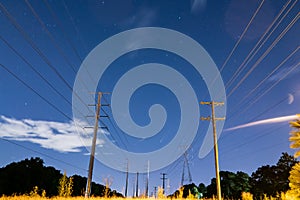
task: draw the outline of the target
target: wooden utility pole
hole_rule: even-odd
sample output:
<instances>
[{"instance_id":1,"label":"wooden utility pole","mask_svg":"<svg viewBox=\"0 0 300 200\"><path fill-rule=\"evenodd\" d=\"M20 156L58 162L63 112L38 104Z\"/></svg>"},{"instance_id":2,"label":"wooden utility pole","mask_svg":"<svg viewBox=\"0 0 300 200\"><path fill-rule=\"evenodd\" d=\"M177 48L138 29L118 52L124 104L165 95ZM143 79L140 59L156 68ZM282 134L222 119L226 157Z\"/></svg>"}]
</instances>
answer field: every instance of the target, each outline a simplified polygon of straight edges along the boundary
<instances>
[{"instance_id":1,"label":"wooden utility pole","mask_svg":"<svg viewBox=\"0 0 300 200\"><path fill-rule=\"evenodd\" d=\"M127 159L127 166L126 173L126 177L125 190L125 197L127 197L128 185L128 179L129 171L128 173L129 168L129 164Z\"/></svg>"},{"instance_id":2,"label":"wooden utility pole","mask_svg":"<svg viewBox=\"0 0 300 200\"><path fill-rule=\"evenodd\" d=\"M134 199L135 195L135 180L133 178L133 185L132 189L133 187L133 192L132 196Z\"/></svg>"},{"instance_id":3,"label":"wooden utility pole","mask_svg":"<svg viewBox=\"0 0 300 200\"><path fill-rule=\"evenodd\" d=\"M98 127L99 120L100 116L101 102L102 93L100 92L98 92L98 95L96 107L96 113L95 120L94 131L92 143L91 152L90 156L89 167L87 183L86 187L85 196L86 198L90 197L91 190L91 186L93 170L94 163L95 151L97 137Z\"/></svg>"},{"instance_id":4,"label":"wooden utility pole","mask_svg":"<svg viewBox=\"0 0 300 200\"><path fill-rule=\"evenodd\" d=\"M149 196L149 181L150 167L150 162L148 159L147 168L147 177L146 182L145 197L148 198Z\"/></svg>"},{"instance_id":5,"label":"wooden utility pole","mask_svg":"<svg viewBox=\"0 0 300 200\"><path fill-rule=\"evenodd\" d=\"M138 197L139 196L139 192L138 189L139 191L138 187L139 183L138 182L139 176L139 172L137 172L136 177L136 193L135 197Z\"/></svg>"},{"instance_id":6,"label":"wooden utility pole","mask_svg":"<svg viewBox=\"0 0 300 200\"><path fill-rule=\"evenodd\" d=\"M154 197L157 198L157 187L155 185L154 190Z\"/></svg>"},{"instance_id":7,"label":"wooden utility pole","mask_svg":"<svg viewBox=\"0 0 300 200\"><path fill-rule=\"evenodd\" d=\"M216 179L217 195L217 199L220 200L221 200L221 187L220 182L219 167L218 148L216 128L216 120L223 120L226 118L216 118L215 115L215 106L219 106L224 105L224 102L217 102L211 101L213 102L200 102L201 105L211 105L212 115L211 117L201 117L201 120L207 120L212 121L213 129L214 148L215 165Z\"/></svg>"},{"instance_id":8,"label":"wooden utility pole","mask_svg":"<svg viewBox=\"0 0 300 200\"><path fill-rule=\"evenodd\" d=\"M162 178L162 182L163 186L162 184L163 190L163 194L165 194L165 180L167 179L166 176L168 174L164 173L161 173L162 177L161 180Z\"/></svg>"}]
</instances>

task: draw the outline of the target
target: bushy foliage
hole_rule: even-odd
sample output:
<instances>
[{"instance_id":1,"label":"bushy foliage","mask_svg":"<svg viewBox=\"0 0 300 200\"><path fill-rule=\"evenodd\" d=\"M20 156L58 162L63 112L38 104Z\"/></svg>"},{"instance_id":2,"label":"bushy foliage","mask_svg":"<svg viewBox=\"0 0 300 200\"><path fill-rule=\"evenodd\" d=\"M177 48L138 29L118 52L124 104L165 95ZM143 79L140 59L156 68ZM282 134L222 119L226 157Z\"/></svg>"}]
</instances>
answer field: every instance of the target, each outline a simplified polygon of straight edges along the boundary
<instances>
[{"instance_id":1,"label":"bushy foliage","mask_svg":"<svg viewBox=\"0 0 300 200\"><path fill-rule=\"evenodd\" d=\"M290 139L291 143L290 147L297 150L295 154L294 155L295 157L299 157L300 155L300 120L298 119L299 120L292 121L291 120L290 125L294 130L290 132L290 136L289 141ZM298 115L299 116L300 118L300 115Z\"/></svg>"},{"instance_id":2,"label":"bushy foliage","mask_svg":"<svg viewBox=\"0 0 300 200\"><path fill-rule=\"evenodd\" d=\"M19 162L14 162L6 166L7 167L0 168L0 196L4 195L21 194L29 194L33 189L36 185L39 189L37 194L42 195L43 190L47 191L48 196L57 196L57 187L60 176L61 178L61 173L53 167L44 167L43 162L40 158L32 158L30 159L26 159Z\"/></svg>"},{"instance_id":3,"label":"bushy foliage","mask_svg":"<svg viewBox=\"0 0 300 200\"><path fill-rule=\"evenodd\" d=\"M60 178L59 182L58 191L58 195L62 197L70 197L72 195L73 189L73 179L72 177L68 178L66 174L66 172L64 172L64 175Z\"/></svg>"},{"instance_id":4,"label":"bushy foliage","mask_svg":"<svg viewBox=\"0 0 300 200\"><path fill-rule=\"evenodd\" d=\"M290 172L289 181L290 181L289 185L291 189L289 192L293 195L300 199L300 163L297 163L292 169ZM290 139L291 143L290 147L294 149L296 149L296 151L294 155L295 157L299 157L300 155L300 119L297 119L297 120L290 122L290 124L293 129L294 130L290 132L290 136L289 141ZM298 115L299 116L300 118L300 115Z\"/></svg>"},{"instance_id":5,"label":"bushy foliage","mask_svg":"<svg viewBox=\"0 0 300 200\"><path fill-rule=\"evenodd\" d=\"M30 194L34 195L35 194L40 197L45 196L50 197L59 195L59 186L60 185L59 181L65 180L64 182L65 187L64 192L60 194L61 196L65 196L64 194L68 194L67 196L83 196L86 186L87 178L78 175L74 175L71 177L66 177L62 178L63 176L60 172L53 167L48 167L44 166L43 160L39 158L32 158L30 159L26 159L19 162L14 162L0 169L0 196L4 195L8 196L17 195L21 195L26 194L30 196ZM94 196L99 196L103 197L105 194L105 186L92 182L92 187L91 194ZM123 195L114 190L112 191L108 187L107 192L109 197L114 196L121 197Z\"/></svg>"},{"instance_id":6,"label":"bushy foliage","mask_svg":"<svg viewBox=\"0 0 300 200\"><path fill-rule=\"evenodd\" d=\"M227 171L220 171L221 188L222 196L229 199L240 199L242 195L242 192L249 192L250 190L250 186L249 179L250 179L249 175L243 172L239 172L235 173ZM214 177L211 181L211 184L207 186L207 192L203 195L206 197L210 198L216 195L216 180Z\"/></svg>"},{"instance_id":7,"label":"bushy foliage","mask_svg":"<svg viewBox=\"0 0 300 200\"><path fill-rule=\"evenodd\" d=\"M254 196L254 199L263 199L265 194L268 197L275 197L279 194L287 192L290 188L289 187L289 174L293 166L297 163L296 159L292 156L286 153L282 153L282 155L276 165L271 165L273 166L268 165L260 167L251 175L251 192Z\"/></svg>"}]
</instances>

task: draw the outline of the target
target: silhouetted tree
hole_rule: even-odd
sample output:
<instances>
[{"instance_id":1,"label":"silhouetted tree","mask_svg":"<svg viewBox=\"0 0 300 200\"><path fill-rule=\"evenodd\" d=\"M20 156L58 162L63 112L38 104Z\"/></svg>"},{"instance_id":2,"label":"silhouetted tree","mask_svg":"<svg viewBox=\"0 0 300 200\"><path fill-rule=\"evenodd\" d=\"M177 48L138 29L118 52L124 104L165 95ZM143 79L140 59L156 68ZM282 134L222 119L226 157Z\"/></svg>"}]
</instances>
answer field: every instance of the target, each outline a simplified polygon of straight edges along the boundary
<instances>
[{"instance_id":1,"label":"silhouetted tree","mask_svg":"<svg viewBox=\"0 0 300 200\"><path fill-rule=\"evenodd\" d=\"M207 193L207 189L204 183L200 183L198 186L198 191L203 195L205 195Z\"/></svg>"},{"instance_id":2,"label":"silhouetted tree","mask_svg":"<svg viewBox=\"0 0 300 200\"><path fill-rule=\"evenodd\" d=\"M34 188L38 188L37 194L41 195L43 191L46 191L46 195L49 197L58 195L59 181L63 176L60 172L53 167L48 167L44 166L43 160L39 158L32 158L30 159L26 159L19 162L14 162L0 169L0 196L5 195L9 196L15 194L29 194ZM87 178L76 175L69 177L64 177L68 180L72 180L73 186L68 181L69 186L67 189L70 195L72 189L72 196L83 196L84 194ZM98 184L92 183L91 195L103 197L104 196L105 186ZM122 194L118 193L117 191L113 191L109 188L107 191L109 196L115 196L122 197Z\"/></svg>"},{"instance_id":3,"label":"silhouetted tree","mask_svg":"<svg viewBox=\"0 0 300 200\"><path fill-rule=\"evenodd\" d=\"M57 195L57 189L58 181L61 176L60 172L52 167L44 167L42 159L38 158L32 158L30 159L26 159L17 163L14 162L10 164L3 168L0 168L0 196L4 194L5 195L20 194L29 194L32 189L36 186L39 188L39 194L43 190L47 190L47 195L50 196Z\"/></svg>"},{"instance_id":4,"label":"silhouetted tree","mask_svg":"<svg viewBox=\"0 0 300 200\"><path fill-rule=\"evenodd\" d=\"M227 199L240 199L241 197L242 192L248 192L250 189L250 178L247 174L243 172L239 172L235 173L227 171L220 171L221 188L222 196ZM216 179L214 178L212 179L211 180L211 184L206 187L206 193L203 195L206 197L211 198L212 196L216 196Z\"/></svg>"},{"instance_id":5,"label":"silhouetted tree","mask_svg":"<svg viewBox=\"0 0 300 200\"><path fill-rule=\"evenodd\" d=\"M252 172L251 181L251 192L254 196L255 199L259 199L263 197L264 193L265 194L270 197L271 196L276 196L276 195L281 193L282 192L286 192L289 188L289 174L292 168L297 162L294 157L286 153L282 153L282 155L276 165L270 166L269 165L263 166L259 168L253 173Z\"/></svg>"}]
</instances>

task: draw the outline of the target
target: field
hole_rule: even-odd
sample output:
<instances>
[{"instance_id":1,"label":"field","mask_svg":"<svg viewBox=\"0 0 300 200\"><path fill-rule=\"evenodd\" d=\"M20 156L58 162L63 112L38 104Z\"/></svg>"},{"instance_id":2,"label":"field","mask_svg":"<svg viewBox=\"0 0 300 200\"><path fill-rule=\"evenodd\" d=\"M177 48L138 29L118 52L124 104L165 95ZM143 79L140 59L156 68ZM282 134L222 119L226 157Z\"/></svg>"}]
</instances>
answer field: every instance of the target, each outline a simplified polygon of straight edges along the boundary
<instances>
[{"instance_id":1,"label":"field","mask_svg":"<svg viewBox=\"0 0 300 200\"><path fill-rule=\"evenodd\" d=\"M82 197L55 197L49 198L37 196L21 195L23 196L10 196L8 197L4 196L0 197L0 200L86 200L86 198ZM266 197L261 200L300 200L300 199L295 196L297 195L292 195L287 193L281 195L277 198L268 198ZM91 197L90 200L124 200L124 198L113 198L95 197ZM250 193L246 193L242 196L244 197L240 200L253 200L252 195L248 194ZM127 200L144 200L147 198L127 198ZM170 198L156 198L152 197L147 199L151 200L160 199L166 200ZM195 200L195 198L187 198L185 199L181 199L184 200ZM202 199L205 200L216 200L214 199ZM181 200L179 197L178 200Z\"/></svg>"}]
</instances>

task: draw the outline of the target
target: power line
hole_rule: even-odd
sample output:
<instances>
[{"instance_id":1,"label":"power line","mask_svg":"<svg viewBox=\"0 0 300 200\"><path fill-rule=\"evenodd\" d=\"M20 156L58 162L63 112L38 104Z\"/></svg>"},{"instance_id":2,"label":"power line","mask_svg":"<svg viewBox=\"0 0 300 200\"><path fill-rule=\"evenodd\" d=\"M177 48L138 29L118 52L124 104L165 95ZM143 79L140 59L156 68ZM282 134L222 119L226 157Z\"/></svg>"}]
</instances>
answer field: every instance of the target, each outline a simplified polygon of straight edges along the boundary
<instances>
[{"instance_id":1,"label":"power line","mask_svg":"<svg viewBox=\"0 0 300 200\"><path fill-rule=\"evenodd\" d=\"M250 122L253 121L254 121L264 114L272 110L282 103L286 101L287 98L284 98L274 104L271 105L264 110L260 113L254 117L249 120ZM234 130L233 132L229 133L228 132L225 136L223 133L222 138L223 139L224 139L230 136L239 130ZM297 92L292 92L292 94L294 94ZM238 145L239 147L239 144ZM226 148L225 149L226 151Z\"/></svg>"},{"instance_id":2,"label":"power line","mask_svg":"<svg viewBox=\"0 0 300 200\"><path fill-rule=\"evenodd\" d=\"M245 138L245 142L239 143L239 144L235 146L234 145L226 146L230 148L227 148L226 147L222 150L222 154L224 154L229 153L236 149L243 147L256 141L262 138L272 134L275 130L279 130L278 127L274 127L276 128L271 129L264 133L261 133L255 137L252 138L250 137L246 139Z\"/></svg>"},{"instance_id":3,"label":"power line","mask_svg":"<svg viewBox=\"0 0 300 200\"><path fill-rule=\"evenodd\" d=\"M277 28L282 21L294 6L297 1L298 0L296 0L284 15L280 20L274 27L274 25L279 18L286 9L290 3L292 1L290 0L283 6L283 7L279 13L277 15L273 21L268 27L264 33L256 44L248 54L244 60L235 72L231 78L226 84L226 88L229 88L237 78L240 74L246 67L269 38L272 34ZM271 30L271 31L269 34L267 33ZM272 27L273 27L272 31L271 29Z\"/></svg>"},{"instance_id":4,"label":"power line","mask_svg":"<svg viewBox=\"0 0 300 200\"><path fill-rule=\"evenodd\" d=\"M7 67L4 65L0 63L0 66L4 69L10 74L23 84L25 86L37 95L48 104L58 112L71 121L72 121L72 118L71 118L67 115L61 110L48 100L40 94L34 89L24 81L20 78Z\"/></svg>"},{"instance_id":5,"label":"power line","mask_svg":"<svg viewBox=\"0 0 300 200\"><path fill-rule=\"evenodd\" d=\"M41 152L25 146L12 141L7 139L3 138L0 137L1 140L5 141L20 147L27 150L38 154L44 156L48 158L59 162L74 168L80 170L84 171L86 172L87 170L83 168L77 166L62 160L56 158L47 154Z\"/></svg>"},{"instance_id":6,"label":"power line","mask_svg":"<svg viewBox=\"0 0 300 200\"><path fill-rule=\"evenodd\" d=\"M48 81L46 77L39 72L24 56L20 53L4 38L0 35L0 39L18 56L26 65L46 83L51 89L63 99L65 100L68 105L72 106L72 103L60 92ZM82 112L77 109L79 108L75 107L73 108L80 113L80 114L84 116Z\"/></svg>"},{"instance_id":7,"label":"power line","mask_svg":"<svg viewBox=\"0 0 300 200\"><path fill-rule=\"evenodd\" d=\"M72 105L70 101L54 87L41 73L37 70L35 68L29 61L14 48L11 44L0 35L0 39L17 55L23 62L27 64L27 66L35 72L49 87L53 90L62 98L70 105Z\"/></svg>"},{"instance_id":8,"label":"power line","mask_svg":"<svg viewBox=\"0 0 300 200\"><path fill-rule=\"evenodd\" d=\"M62 27L64 27L54 11L53 10L47 0L43 0L46 6L53 18L56 22L56 23L61 30L64 36L64 37L74 52L79 61L82 63L83 59L81 57L79 53L72 42L71 41L67 35L65 29Z\"/></svg>"},{"instance_id":9,"label":"power line","mask_svg":"<svg viewBox=\"0 0 300 200\"><path fill-rule=\"evenodd\" d=\"M235 108L243 104L246 99L252 94L261 86L281 67L299 50L299 47L298 47L283 60L274 70L263 79L260 83L256 85L256 87L249 92L248 93L248 94L244 96L240 102L233 108L233 110L237 110ZM239 110L238 114L234 114L234 116L235 118L240 115L247 111L251 106L266 94L268 93L266 92L264 92L264 93L257 98L258 97L253 97L251 98L255 100L253 101L251 103L249 99L250 104L248 104L248 106L243 108L243 110ZM279 83L282 79L279 81L274 82L271 87L269 85L267 91L269 91ZM297 68L291 68L291 71L284 72L286 73L282 75L285 77L289 74L294 70ZM229 119L228 120L232 118L232 116L231 116L227 118Z\"/></svg>"},{"instance_id":10,"label":"power line","mask_svg":"<svg viewBox=\"0 0 300 200\"><path fill-rule=\"evenodd\" d=\"M235 44L229 55L227 57L220 70L222 72L227 63L231 57L238 46L240 42L243 38L245 34L248 30L251 24L258 13L263 5L263 4L265 0L262 0L260 4L256 10L248 23L246 27L242 33L238 40Z\"/></svg>"},{"instance_id":11,"label":"power line","mask_svg":"<svg viewBox=\"0 0 300 200\"><path fill-rule=\"evenodd\" d=\"M72 88L70 85L63 77L58 71L51 63L49 60L35 44L32 40L20 25L8 11L2 3L0 1L0 8L11 23L21 34L23 37L30 45L35 51L52 70L65 84L72 92Z\"/></svg>"},{"instance_id":12,"label":"power line","mask_svg":"<svg viewBox=\"0 0 300 200\"><path fill-rule=\"evenodd\" d=\"M299 18L300 14L299 12L295 17L288 25L280 34L272 43L270 46L263 54L255 63L242 79L241 79L229 93L227 96L228 99L240 86L244 81L252 72L260 63L270 52L274 47L281 39L290 29L296 22Z\"/></svg>"},{"instance_id":13,"label":"power line","mask_svg":"<svg viewBox=\"0 0 300 200\"><path fill-rule=\"evenodd\" d=\"M300 62L299 62L296 64L285 73L275 82L270 86L261 94L257 97L255 97L255 99L250 103L249 103L247 107L246 107L241 111L239 111L238 115L235 115L235 117L236 117L241 114L248 110L250 107L258 101L265 95L269 92L285 78L293 71L299 67L300 66ZM281 102L284 100L280 101ZM284 99L286 99L285 97Z\"/></svg>"},{"instance_id":14,"label":"power line","mask_svg":"<svg viewBox=\"0 0 300 200\"><path fill-rule=\"evenodd\" d=\"M83 47L86 53L87 51L88 53L87 49L88 49L84 42L83 41L83 40L79 31L78 27L77 27L75 22L65 1L63 0L62 1L62 2L67 14L69 17L72 23L73 27L74 27L80 42Z\"/></svg>"},{"instance_id":15,"label":"power line","mask_svg":"<svg viewBox=\"0 0 300 200\"><path fill-rule=\"evenodd\" d=\"M2 5L0 1L0 8L11 23L19 32L22 36L30 45L34 50L42 59L53 72L58 76L60 80L62 80L69 90L85 105L85 103L81 98L73 89L70 85L59 72L51 63L47 57L45 55L36 45L24 30L21 26L8 11L3 4Z\"/></svg>"},{"instance_id":16,"label":"power line","mask_svg":"<svg viewBox=\"0 0 300 200\"><path fill-rule=\"evenodd\" d=\"M60 46L56 41L51 33L50 33L42 19L40 17L32 6L29 2L28 0L24 0L26 4L37 20L52 42L59 53L66 62L70 67L74 74L76 74L76 71L74 67L69 60Z\"/></svg>"},{"instance_id":17,"label":"power line","mask_svg":"<svg viewBox=\"0 0 300 200\"><path fill-rule=\"evenodd\" d=\"M260 83L256 85L256 87L251 90L247 95L242 98L241 102L242 102L248 97L252 94L264 83L279 69L296 53L299 49L300 48L299 46L291 53L278 65L274 68L272 72L267 75L261 82L260 80Z\"/></svg>"}]
</instances>

